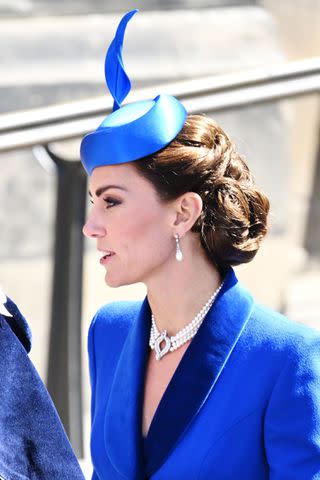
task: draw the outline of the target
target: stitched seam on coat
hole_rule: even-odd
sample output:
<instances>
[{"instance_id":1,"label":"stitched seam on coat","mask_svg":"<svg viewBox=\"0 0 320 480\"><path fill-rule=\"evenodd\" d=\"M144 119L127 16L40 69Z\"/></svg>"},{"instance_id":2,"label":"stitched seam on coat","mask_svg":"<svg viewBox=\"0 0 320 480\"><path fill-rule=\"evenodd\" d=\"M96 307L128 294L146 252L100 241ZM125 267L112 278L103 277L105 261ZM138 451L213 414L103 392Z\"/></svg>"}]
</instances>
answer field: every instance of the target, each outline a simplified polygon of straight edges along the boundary
<instances>
[{"instance_id":1,"label":"stitched seam on coat","mask_svg":"<svg viewBox=\"0 0 320 480\"><path fill-rule=\"evenodd\" d=\"M212 442L201 464L201 465L198 476L197 475L197 480L201 480L201 475L202 475L205 463L212 450L216 444L218 442L231 430L235 427L240 423L252 415L257 411L259 411L261 407L259 406L254 409L250 412L237 420L231 425L217 438Z\"/></svg>"},{"instance_id":2,"label":"stitched seam on coat","mask_svg":"<svg viewBox=\"0 0 320 480\"><path fill-rule=\"evenodd\" d=\"M282 374L285 369L286 369L290 359L290 355L289 354L284 365L281 369L274 383L267 402L265 409L265 414L266 414L270 404L271 399L273 395L275 389Z\"/></svg>"}]
</instances>

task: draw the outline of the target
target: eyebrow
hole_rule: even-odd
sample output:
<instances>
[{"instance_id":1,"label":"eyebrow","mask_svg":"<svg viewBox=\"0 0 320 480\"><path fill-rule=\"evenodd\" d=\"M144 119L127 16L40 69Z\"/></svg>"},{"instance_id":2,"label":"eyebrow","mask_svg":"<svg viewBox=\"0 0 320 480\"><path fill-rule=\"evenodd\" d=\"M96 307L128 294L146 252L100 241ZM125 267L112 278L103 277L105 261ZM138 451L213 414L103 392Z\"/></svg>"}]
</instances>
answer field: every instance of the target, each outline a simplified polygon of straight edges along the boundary
<instances>
[{"instance_id":1,"label":"eyebrow","mask_svg":"<svg viewBox=\"0 0 320 480\"><path fill-rule=\"evenodd\" d=\"M115 189L119 189L123 191L128 191L126 188L118 185L105 185L107 186L103 186L97 189L95 193L96 196L99 197L107 190L112 188ZM91 192L89 190L89 196L91 197L93 196Z\"/></svg>"}]
</instances>

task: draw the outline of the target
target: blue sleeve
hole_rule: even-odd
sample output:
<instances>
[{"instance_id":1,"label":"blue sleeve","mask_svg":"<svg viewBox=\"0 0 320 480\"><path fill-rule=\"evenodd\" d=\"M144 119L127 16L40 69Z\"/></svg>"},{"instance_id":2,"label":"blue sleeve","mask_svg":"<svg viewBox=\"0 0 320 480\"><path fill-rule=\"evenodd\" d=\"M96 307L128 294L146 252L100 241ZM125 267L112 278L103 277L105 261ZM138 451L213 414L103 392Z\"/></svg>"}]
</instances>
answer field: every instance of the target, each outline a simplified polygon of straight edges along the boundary
<instances>
[{"instance_id":1,"label":"blue sleeve","mask_svg":"<svg viewBox=\"0 0 320 480\"><path fill-rule=\"evenodd\" d=\"M270 467L270 480L320 480L320 339L313 334L311 338L304 340L297 346L292 347L275 385L266 412L264 430L267 459Z\"/></svg>"}]
</instances>

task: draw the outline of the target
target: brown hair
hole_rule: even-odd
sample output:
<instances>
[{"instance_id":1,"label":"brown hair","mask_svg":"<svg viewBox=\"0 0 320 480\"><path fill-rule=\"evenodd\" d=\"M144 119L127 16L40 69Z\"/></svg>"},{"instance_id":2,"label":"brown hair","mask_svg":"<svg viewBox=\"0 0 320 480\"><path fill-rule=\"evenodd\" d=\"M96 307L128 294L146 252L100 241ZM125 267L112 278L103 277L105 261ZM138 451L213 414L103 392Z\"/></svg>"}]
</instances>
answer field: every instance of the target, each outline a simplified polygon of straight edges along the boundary
<instances>
[{"instance_id":1,"label":"brown hair","mask_svg":"<svg viewBox=\"0 0 320 480\"><path fill-rule=\"evenodd\" d=\"M226 133L210 118L202 115L189 115L182 130L168 146L151 156L133 162L139 173L152 183L162 201L170 201L189 191L198 193L203 201L202 213L191 229L195 232L199 232L201 243L209 259L223 273L231 265L237 265L251 261L259 248L261 241L267 232L267 217L269 209L269 202L266 196L255 186L253 178L245 161L237 152Z\"/></svg>"}]
</instances>

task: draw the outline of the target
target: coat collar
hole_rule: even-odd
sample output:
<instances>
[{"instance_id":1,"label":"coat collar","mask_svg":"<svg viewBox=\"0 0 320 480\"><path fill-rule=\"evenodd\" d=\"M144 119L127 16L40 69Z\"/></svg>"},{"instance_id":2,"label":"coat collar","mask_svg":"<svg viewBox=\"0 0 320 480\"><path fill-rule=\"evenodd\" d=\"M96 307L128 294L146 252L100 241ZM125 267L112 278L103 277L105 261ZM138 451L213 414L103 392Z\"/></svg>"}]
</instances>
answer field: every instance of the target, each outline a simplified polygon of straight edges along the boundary
<instances>
[{"instance_id":1,"label":"coat collar","mask_svg":"<svg viewBox=\"0 0 320 480\"><path fill-rule=\"evenodd\" d=\"M144 478L142 431L142 403L143 399L145 370L149 347L148 343L151 325L151 311L146 298L141 307L140 311L129 332L121 353L114 377L106 410L105 425L105 441L106 451L113 466L123 477L132 480L140 480Z\"/></svg>"},{"instance_id":2,"label":"coat collar","mask_svg":"<svg viewBox=\"0 0 320 480\"><path fill-rule=\"evenodd\" d=\"M30 328L26 320L19 310L17 306L10 298L6 297L0 288L0 325L6 321L27 352L28 354L31 349L32 336ZM5 303L2 306L2 301Z\"/></svg>"},{"instance_id":3,"label":"coat collar","mask_svg":"<svg viewBox=\"0 0 320 480\"><path fill-rule=\"evenodd\" d=\"M195 337L182 358L161 400L150 426L145 446L147 462L143 465L143 449L141 428L142 422L142 406L146 363L148 352L151 313L147 299L143 302L139 315L128 335L119 360L110 394L106 415L105 428L106 450L113 465L125 478L140 479L149 476L159 468L184 432L194 417L200 410L215 384L243 330L252 310L253 301L251 296L240 286L231 267L226 275L222 289ZM166 435L163 437L163 425L166 425ZM191 369L193 374L189 375Z\"/></svg>"}]
</instances>

